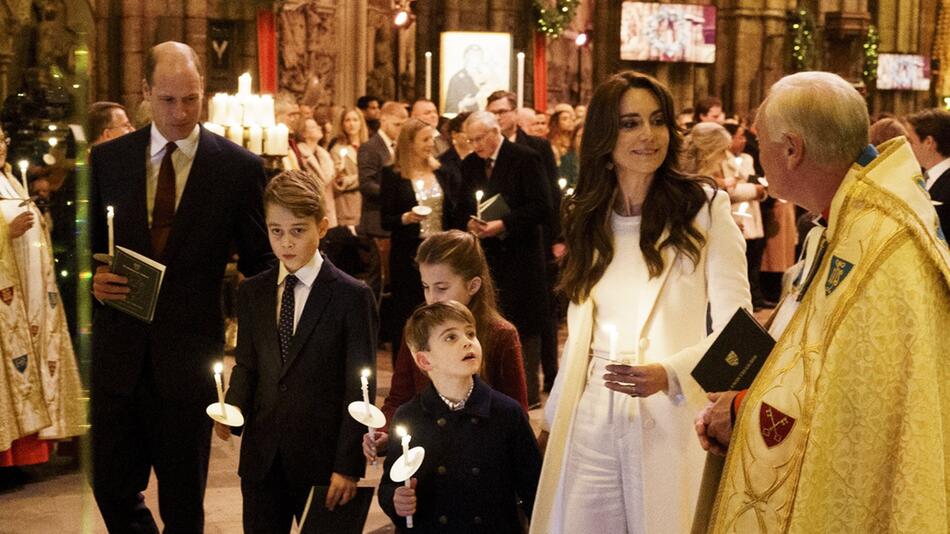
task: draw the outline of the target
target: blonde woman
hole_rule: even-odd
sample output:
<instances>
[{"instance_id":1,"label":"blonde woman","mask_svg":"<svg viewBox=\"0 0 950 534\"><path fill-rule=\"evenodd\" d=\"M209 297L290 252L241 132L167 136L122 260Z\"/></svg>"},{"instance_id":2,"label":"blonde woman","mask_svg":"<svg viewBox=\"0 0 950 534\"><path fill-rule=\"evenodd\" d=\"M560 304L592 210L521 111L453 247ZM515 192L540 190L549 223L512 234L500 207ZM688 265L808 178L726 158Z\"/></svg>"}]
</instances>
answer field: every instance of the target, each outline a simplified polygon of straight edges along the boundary
<instances>
[{"instance_id":1,"label":"blonde woman","mask_svg":"<svg viewBox=\"0 0 950 534\"><path fill-rule=\"evenodd\" d=\"M353 107L344 109L340 116L336 130L338 134L329 149L336 173L336 178L333 183L334 192L333 196L338 224L355 229L359 224L362 205L362 198L359 188L359 180L357 162L357 153L361 144L368 140L368 129L362 113L358 108Z\"/></svg>"}]
</instances>

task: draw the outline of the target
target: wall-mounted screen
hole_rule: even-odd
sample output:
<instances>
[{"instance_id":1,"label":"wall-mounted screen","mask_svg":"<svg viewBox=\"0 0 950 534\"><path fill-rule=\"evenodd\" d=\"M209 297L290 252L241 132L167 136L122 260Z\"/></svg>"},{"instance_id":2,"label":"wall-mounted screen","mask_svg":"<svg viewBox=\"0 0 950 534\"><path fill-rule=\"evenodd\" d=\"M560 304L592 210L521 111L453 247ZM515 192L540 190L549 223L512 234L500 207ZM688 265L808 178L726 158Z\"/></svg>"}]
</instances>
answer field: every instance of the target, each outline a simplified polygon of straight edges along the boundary
<instances>
[{"instance_id":1,"label":"wall-mounted screen","mask_svg":"<svg viewBox=\"0 0 950 534\"><path fill-rule=\"evenodd\" d=\"M879 53L876 85L877 89L888 90L915 90L926 91L930 90L931 72L930 58L922 55L890 54Z\"/></svg>"},{"instance_id":2,"label":"wall-mounted screen","mask_svg":"<svg viewBox=\"0 0 950 534\"><path fill-rule=\"evenodd\" d=\"M711 63L715 62L716 18L716 7L708 5L668 4L626 1L622 4L621 27L621 60Z\"/></svg>"}]
</instances>

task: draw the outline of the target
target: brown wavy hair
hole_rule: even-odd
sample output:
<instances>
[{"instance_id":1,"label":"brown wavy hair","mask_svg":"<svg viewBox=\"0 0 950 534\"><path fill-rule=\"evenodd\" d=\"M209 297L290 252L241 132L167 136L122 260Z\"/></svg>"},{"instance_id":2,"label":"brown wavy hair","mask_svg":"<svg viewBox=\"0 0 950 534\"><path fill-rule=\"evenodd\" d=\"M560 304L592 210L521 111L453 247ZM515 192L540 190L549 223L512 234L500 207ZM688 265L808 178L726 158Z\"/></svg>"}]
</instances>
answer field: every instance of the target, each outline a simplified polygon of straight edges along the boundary
<instances>
[{"instance_id":1,"label":"brown wavy hair","mask_svg":"<svg viewBox=\"0 0 950 534\"><path fill-rule=\"evenodd\" d=\"M588 109L582 141L578 181L573 195L562 202L562 221L567 251L562 268L559 287L573 302L578 303L588 298L593 287L601 278L613 258L614 246L610 218L618 188L617 176L612 164L612 153L618 138L621 99L628 90L638 87L651 92L658 100L669 135L669 145L666 157L655 173L643 205L639 245L651 278L659 276L665 267L661 252L664 247L673 247L697 264L706 238L693 224L693 219L704 205L711 205L703 186L716 186L707 178L688 175L678 170L683 138L676 125L672 95L667 87L651 76L633 71L626 71L613 76L596 88ZM665 229L669 230L668 237L659 242Z\"/></svg>"},{"instance_id":2,"label":"brown wavy hair","mask_svg":"<svg viewBox=\"0 0 950 534\"><path fill-rule=\"evenodd\" d=\"M473 234L457 230L450 230L433 234L426 239L419 245L415 259L417 264L445 264L467 283L476 277L481 279L480 289L473 295L469 303L469 308L474 316L477 336L483 349L482 367L479 374L486 382L502 367L493 351L494 341L489 335L493 330L492 325L505 321L497 309L494 285L484 253L478 239Z\"/></svg>"}]
</instances>

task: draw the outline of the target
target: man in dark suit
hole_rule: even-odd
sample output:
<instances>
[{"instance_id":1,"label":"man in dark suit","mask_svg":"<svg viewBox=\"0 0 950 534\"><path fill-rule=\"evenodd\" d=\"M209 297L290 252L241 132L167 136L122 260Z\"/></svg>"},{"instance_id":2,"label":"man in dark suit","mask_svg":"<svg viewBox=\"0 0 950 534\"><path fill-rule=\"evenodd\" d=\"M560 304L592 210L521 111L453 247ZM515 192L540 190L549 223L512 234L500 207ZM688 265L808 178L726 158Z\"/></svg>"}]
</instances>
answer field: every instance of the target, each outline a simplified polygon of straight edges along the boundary
<instances>
[{"instance_id":1,"label":"man in dark suit","mask_svg":"<svg viewBox=\"0 0 950 534\"><path fill-rule=\"evenodd\" d=\"M906 117L905 122L908 127L908 138L919 163L925 171L925 185L935 205L944 237L950 230L950 111L934 108L915 113Z\"/></svg>"},{"instance_id":2,"label":"man in dark suit","mask_svg":"<svg viewBox=\"0 0 950 534\"><path fill-rule=\"evenodd\" d=\"M557 260L563 255L564 246L560 239L560 210L561 192L558 183L559 174L550 142L546 139L529 135L519 126L516 94L509 91L494 91L487 99L486 111L494 113L498 120L502 135L511 142L530 148L540 155L544 167L545 181L552 206L550 216L543 226L543 241L545 249L546 277L549 308L541 335L541 362L544 378L544 389L550 392L557 370L557 329L559 321L559 314L554 290L558 275Z\"/></svg>"},{"instance_id":3,"label":"man in dark suit","mask_svg":"<svg viewBox=\"0 0 950 534\"><path fill-rule=\"evenodd\" d=\"M544 182L545 178L540 157L535 151L509 141L502 136L495 114L487 112L474 112L465 122L464 130L475 151L462 161L463 180L473 193L465 196L474 200L474 190L483 190L485 201L500 193L511 211L499 219L485 222L469 221L469 229L481 239L493 277L497 283L501 307L504 314L518 329L525 361L529 405L537 405L540 401L539 367L540 359L540 338L546 314L540 312L546 309L548 301L545 280L544 251L542 247L541 227L551 216L551 201ZM473 201L469 213L475 215Z\"/></svg>"},{"instance_id":4,"label":"man in dark suit","mask_svg":"<svg viewBox=\"0 0 950 534\"><path fill-rule=\"evenodd\" d=\"M239 268L248 277L266 269L272 260L264 227L261 198L264 176L260 158L198 126L204 89L197 56L189 46L169 41L153 47L147 54L143 95L152 108L152 125L93 148L91 158L90 218L95 252L107 250L106 205L115 208L115 242L167 265L153 322L149 325L110 307L97 307L93 327L92 396L93 490L109 532L159 532L141 494L154 467L159 485L159 505L166 532L201 533L204 525L203 502L210 448L211 422L204 409L215 398L211 365L223 352L221 281L234 243L239 254ZM108 266L99 266L93 279L93 293L99 301L123 298L128 291L126 278L110 273Z\"/></svg>"}]
</instances>

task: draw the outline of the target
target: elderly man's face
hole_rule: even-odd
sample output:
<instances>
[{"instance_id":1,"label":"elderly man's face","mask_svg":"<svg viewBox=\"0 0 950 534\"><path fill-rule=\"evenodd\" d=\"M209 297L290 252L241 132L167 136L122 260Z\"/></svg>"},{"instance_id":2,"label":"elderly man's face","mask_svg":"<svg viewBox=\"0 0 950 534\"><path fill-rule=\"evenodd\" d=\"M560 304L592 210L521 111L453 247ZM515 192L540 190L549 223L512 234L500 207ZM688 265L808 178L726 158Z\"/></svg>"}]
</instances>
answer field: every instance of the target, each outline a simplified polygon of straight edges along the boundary
<instances>
[{"instance_id":1,"label":"elderly man's face","mask_svg":"<svg viewBox=\"0 0 950 534\"><path fill-rule=\"evenodd\" d=\"M484 159L491 157L498 147L502 140L500 133L497 128L478 123L476 123L464 128L465 134L468 138L475 153L480 157Z\"/></svg>"},{"instance_id":2,"label":"elderly man's face","mask_svg":"<svg viewBox=\"0 0 950 534\"><path fill-rule=\"evenodd\" d=\"M759 143L759 159L769 184L769 194L774 197L789 201L795 201L787 196L788 191L795 188L790 185L791 178L787 170L787 161L784 150L785 144L782 140L776 141L772 139L764 121L756 121Z\"/></svg>"}]
</instances>

